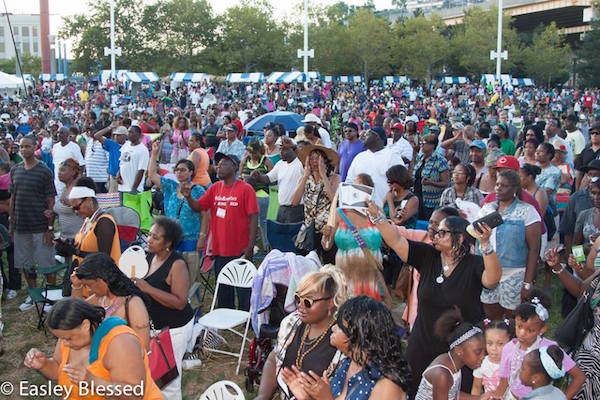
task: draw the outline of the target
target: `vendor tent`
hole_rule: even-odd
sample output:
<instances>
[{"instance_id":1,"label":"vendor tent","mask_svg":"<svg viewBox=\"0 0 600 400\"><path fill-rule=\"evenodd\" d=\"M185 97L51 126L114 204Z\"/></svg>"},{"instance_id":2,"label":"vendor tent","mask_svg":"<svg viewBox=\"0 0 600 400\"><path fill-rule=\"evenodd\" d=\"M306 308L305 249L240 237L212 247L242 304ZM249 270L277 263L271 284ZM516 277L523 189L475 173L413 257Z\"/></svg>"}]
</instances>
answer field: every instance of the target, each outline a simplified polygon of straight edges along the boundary
<instances>
[{"instance_id":1,"label":"vendor tent","mask_svg":"<svg viewBox=\"0 0 600 400\"><path fill-rule=\"evenodd\" d=\"M227 83L258 83L262 82L264 78L264 74L261 72L256 72L252 73L229 73L227 76Z\"/></svg>"},{"instance_id":2,"label":"vendor tent","mask_svg":"<svg viewBox=\"0 0 600 400\"><path fill-rule=\"evenodd\" d=\"M43 82L54 81L62 81L66 78L64 74L60 73L61 74L40 74L39 76L39 80Z\"/></svg>"},{"instance_id":3,"label":"vendor tent","mask_svg":"<svg viewBox=\"0 0 600 400\"><path fill-rule=\"evenodd\" d=\"M0 72L0 89L15 89L19 87L23 88L23 80L15 75L8 74L1 71Z\"/></svg>"},{"instance_id":4,"label":"vendor tent","mask_svg":"<svg viewBox=\"0 0 600 400\"><path fill-rule=\"evenodd\" d=\"M462 76L454 77L456 76L446 76L441 80L446 84L465 84L469 82L469 78Z\"/></svg>"},{"instance_id":5,"label":"vendor tent","mask_svg":"<svg viewBox=\"0 0 600 400\"><path fill-rule=\"evenodd\" d=\"M362 76L339 76L338 79L340 82L345 83L361 83L362 81Z\"/></svg>"},{"instance_id":6,"label":"vendor tent","mask_svg":"<svg viewBox=\"0 0 600 400\"><path fill-rule=\"evenodd\" d=\"M102 70L99 75L98 78L102 85L106 85L106 84L111 77L111 70ZM116 79L118 80L122 80L124 76L130 70L126 70L123 69L119 70L115 70Z\"/></svg>"},{"instance_id":7,"label":"vendor tent","mask_svg":"<svg viewBox=\"0 0 600 400\"><path fill-rule=\"evenodd\" d=\"M170 81L172 82L195 83L197 83L210 80L209 75L205 73L200 73L178 72L173 72L170 76Z\"/></svg>"},{"instance_id":8,"label":"vendor tent","mask_svg":"<svg viewBox=\"0 0 600 400\"><path fill-rule=\"evenodd\" d=\"M515 86L534 86L535 84L533 80L534 79L526 78L513 78L512 81L512 85Z\"/></svg>"},{"instance_id":9,"label":"vendor tent","mask_svg":"<svg viewBox=\"0 0 600 400\"><path fill-rule=\"evenodd\" d=\"M159 81L158 75L154 72L135 72L127 71L123 76L124 80L135 83L147 83Z\"/></svg>"},{"instance_id":10,"label":"vendor tent","mask_svg":"<svg viewBox=\"0 0 600 400\"><path fill-rule=\"evenodd\" d=\"M491 82L496 82L496 76L493 74L483 74L481 80L482 84L487 84ZM501 74L501 83L503 86L506 85L512 85L512 77L508 74Z\"/></svg>"},{"instance_id":11,"label":"vendor tent","mask_svg":"<svg viewBox=\"0 0 600 400\"><path fill-rule=\"evenodd\" d=\"M325 75L320 77L320 80L326 82L334 82L336 80L335 76L327 75Z\"/></svg>"},{"instance_id":12,"label":"vendor tent","mask_svg":"<svg viewBox=\"0 0 600 400\"><path fill-rule=\"evenodd\" d=\"M383 82L389 84L393 83L406 84L410 84L410 80L406 77L408 76L384 76L383 78Z\"/></svg>"}]
</instances>

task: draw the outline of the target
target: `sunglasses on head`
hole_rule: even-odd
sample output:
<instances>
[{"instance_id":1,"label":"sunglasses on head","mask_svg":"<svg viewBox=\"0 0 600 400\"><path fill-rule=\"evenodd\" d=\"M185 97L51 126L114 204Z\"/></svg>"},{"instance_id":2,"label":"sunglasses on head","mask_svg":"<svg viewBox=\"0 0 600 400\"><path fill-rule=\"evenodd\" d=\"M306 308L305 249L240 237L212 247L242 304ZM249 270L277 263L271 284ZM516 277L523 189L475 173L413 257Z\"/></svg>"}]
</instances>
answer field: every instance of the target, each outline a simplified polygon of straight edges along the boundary
<instances>
[{"instance_id":1,"label":"sunglasses on head","mask_svg":"<svg viewBox=\"0 0 600 400\"><path fill-rule=\"evenodd\" d=\"M296 294L295 293L294 298L295 303L297 306L301 304L307 309L311 309L314 304L314 303L325 300L328 300L332 298L331 296L322 298L314 299L313 299Z\"/></svg>"}]
</instances>

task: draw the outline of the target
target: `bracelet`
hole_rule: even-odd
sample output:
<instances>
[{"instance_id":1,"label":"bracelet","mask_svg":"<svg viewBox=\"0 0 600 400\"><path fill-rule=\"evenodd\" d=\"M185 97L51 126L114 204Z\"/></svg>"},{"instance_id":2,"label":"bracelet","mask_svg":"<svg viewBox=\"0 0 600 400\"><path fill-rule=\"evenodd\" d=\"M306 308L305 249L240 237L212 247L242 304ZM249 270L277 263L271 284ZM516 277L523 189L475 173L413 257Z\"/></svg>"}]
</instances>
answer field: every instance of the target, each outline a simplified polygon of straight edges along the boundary
<instances>
[{"instance_id":1,"label":"bracelet","mask_svg":"<svg viewBox=\"0 0 600 400\"><path fill-rule=\"evenodd\" d=\"M552 273L556 274L557 275L561 273L565 270L566 266L564 263L563 263L560 264L561 268L558 270L553 269L555 268L551 268Z\"/></svg>"},{"instance_id":2,"label":"bracelet","mask_svg":"<svg viewBox=\"0 0 600 400\"><path fill-rule=\"evenodd\" d=\"M487 246L484 249L481 245L481 243L480 242L479 249L482 254L482 255L487 256L491 254L495 251L492 245L488 242Z\"/></svg>"},{"instance_id":3,"label":"bracelet","mask_svg":"<svg viewBox=\"0 0 600 400\"><path fill-rule=\"evenodd\" d=\"M532 289L533 285L532 283L526 282L524 281L522 285L522 288L526 290L528 290Z\"/></svg>"},{"instance_id":4,"label":"bracelet","mask_svg":"<svg viewBox=\"0 0 600 400\"><path fill-rule=\"evenodd\" d=\"M374 224L376 225L377 224L380 222L385 221L386 219L385 215L381 212L379 212L379 214L374 217L369 213L367 213L370 221Z\"/></svg>"}]
</instances>

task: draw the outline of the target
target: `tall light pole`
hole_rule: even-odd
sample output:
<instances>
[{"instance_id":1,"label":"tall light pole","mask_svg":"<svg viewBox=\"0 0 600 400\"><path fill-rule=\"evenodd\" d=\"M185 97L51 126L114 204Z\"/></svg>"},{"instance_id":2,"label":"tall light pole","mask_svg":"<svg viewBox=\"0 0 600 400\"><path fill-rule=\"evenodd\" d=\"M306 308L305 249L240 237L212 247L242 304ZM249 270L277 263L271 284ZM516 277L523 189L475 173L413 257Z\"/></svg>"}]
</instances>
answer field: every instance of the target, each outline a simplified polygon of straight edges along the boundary
<instances>
[{"instance_id":1,"label":"tall light pole","mask_svg":"<svg viewBox=\"0 0 600 400\"><path fill-rule=\"evenodd\" d=\"M304 0L304 50L298 49L297 52L297 58L304 58L303 66L305 79L305 87L307 87L308 81L308 57L314 58L314 49L308 49L308 25L309 21L308 12L308 0Z\"/></svg>"},{"instance_id":2,"label":"tall light pole","mask_svg":"<svg viewBox=\"0 0 600 400\"><path fill-rule=\"evenodd\" d=\"M114 26L115 28L114 17L114 0L110 0L110 48L104 47L104 55L106 56L111 55L111 79L116 79L116 74L115 59L116 55L121 56L121 48L115 48L115 31Z\"/></svg>"},{"instance_id":3,"label":"tall light pole","mask_svg":"<svg viewBox=\"0 0 600 400\"><path fill-rule=\"evenodd\" d=\"M497 40L497 47L496 51L491 50L490 55L490 59L492 60L496 59L496 79L501 86L501 59L507 59L508 55L507 51L502 51L502 47L503 11L503 0L498 0L498 17Z\"/></svg>"}]
</instances>

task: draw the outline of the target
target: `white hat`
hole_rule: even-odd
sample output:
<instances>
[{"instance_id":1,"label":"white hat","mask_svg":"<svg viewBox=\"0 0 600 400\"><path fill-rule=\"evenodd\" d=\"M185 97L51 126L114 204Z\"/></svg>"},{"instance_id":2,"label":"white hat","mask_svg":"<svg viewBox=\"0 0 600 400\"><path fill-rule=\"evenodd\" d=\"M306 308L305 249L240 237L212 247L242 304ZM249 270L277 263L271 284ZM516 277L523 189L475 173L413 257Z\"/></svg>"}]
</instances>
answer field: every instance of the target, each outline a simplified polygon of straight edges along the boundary
<instances>
[{"instance_id":1,"label":"white hat","mask_svg":"<svg viewBox=\"0 0 600 400\"><path fill-rule=\"evenodd\" d=\"M127 135L128 133L127 128L124 126L118 126L113 132L113 134L118 135Z\"/></svg>"},{"instance_id":2,"label":"white hat","mask_svg":"<svg viewBox=\"0 0 600 400\"><path fill-rule=\"evenodd\" d=\"M9 120L10 120L10 115L7 113L3 113L0 115L0 119L5 122Z\"/></svg>"},{"instance_id":3,"label":"white hat","mask_svg":"<svg viewBox=\"0 0 600 400\"><path fill-rule=\"evenodd\" d=\"M322 124L320 119L314 114L312 112L307 114L306 114L304 119L301 121L304 123L317 123L320 125Z\"/></svg>"},{"instance_id":4,"label":"white hat","mask_svg":"<svg viewBox=\"0 0 600 400\"><path fill-rule=\"evenodd\" d=\"M86 186L74 186L71 190L69 194L69 200L87 198L91 197L95 198L96 194L94 190Z\"/></svg>"}]
</instances>

